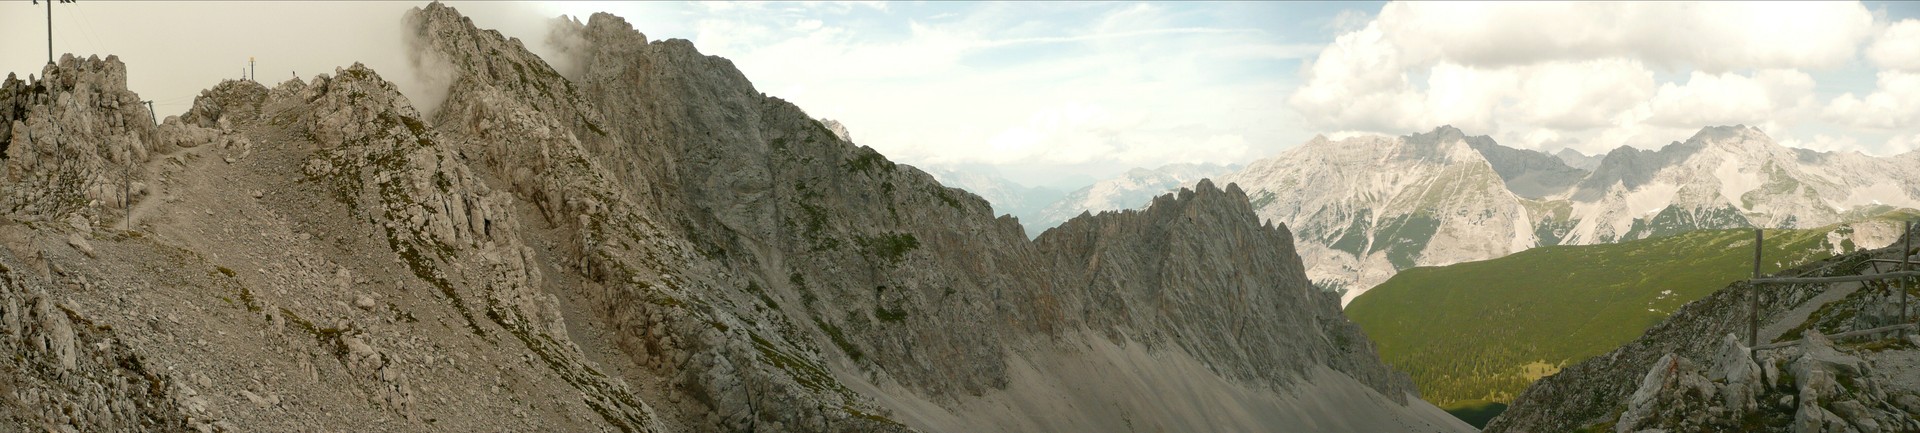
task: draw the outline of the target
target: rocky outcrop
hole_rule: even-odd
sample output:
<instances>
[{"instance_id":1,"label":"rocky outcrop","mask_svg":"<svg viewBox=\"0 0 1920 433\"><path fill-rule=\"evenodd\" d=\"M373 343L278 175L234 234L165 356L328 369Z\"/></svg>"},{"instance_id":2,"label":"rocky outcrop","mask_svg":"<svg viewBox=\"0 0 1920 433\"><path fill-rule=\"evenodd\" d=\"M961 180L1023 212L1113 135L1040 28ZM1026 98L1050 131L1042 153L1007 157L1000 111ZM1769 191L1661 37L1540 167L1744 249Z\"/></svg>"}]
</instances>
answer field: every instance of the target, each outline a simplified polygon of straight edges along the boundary
<instances>
[{"instance_id":1,"label":"rocky outcrop","mask_svg":"<svg viewBox=\"0 0 1920 433\"><path fill-rule=\"evenodd\" d=\"M1157 197L1145 210L1114 212L1074 219L1035 240L1043 252L1054 258L1065 282L1059 286L1062 314L1083 327L1105 333L1110 339L1139 341L1150 347L1176 346L1226 373L1273 383L1286 383L1314 366L1330 366L1395 399L1414 393L1409 378L1386 368L1358 328L1339 314L1337 294L1317 290L1305 278L1287 228L1260 223L1237 184L1222 190L1203 179L1194 189ZM1180 304L1221 306L1235 309L1226 311L1179 308ZM1240 280L1264 281L1271 285L1243 285Z\"/></svg>"},{"instance_id":2,"label":"rocky outcrop","mask_svg":"<svg viewBox=\"0 0 1920 433\"><path fill-rule=\"evenodd\" d=\"M1887 305L1898 305L1897 295L1879 286L1791 285L1769 287L1759 292L1760 339L1764 342L1800 341L1787 347L1763 350L1753 357L1739 336L1748 333L1751 289L1740 282L1684 307L1640 338L1606 354L1583 361L1534 383L1502 414L1487 425L1487 432L1539 432L1604 427L1617 431L1911 431L1920 427L1920 407L1901 402L1920 401L1920 390L1907 372L1920 367L1913 355L1917 343L1896 333L1864 336L1836 344L1823 335L1895 324L1898 314L1884 312ZM1873 271L1868 259L1898 257L1906 254L1891 247L1840 256L1777 274L1781 276L1851 275Z\"/></svg>"},{"instance_id":3,"label":"rocky outcrop","mask_svg":"<svg viewBox=\"0 0 1920 433\"><path fill-rule=\"evenodd\" d=\"M488 334L478 321L490 321L581 393L605 421L622 430L654 431L661 430L646 404L638 399L623 381L611 379L587 362L569 338L554 295L543 292L544 281L534 252L520 240L519 224L509 209L513 198L486 185L459 159L456 147L442 145L393 86L362 66L358 65L316 78L296 96L308 106L282 107L320 147L304 166L307 178L332 184L333 193L359 216L384 226L388 244L415 276L438 289L475 334ZM387 374L378 353L348 336L339 343L349 349L350 364L365 369L395 386L396 400L411 404L405 375Z\"/></svg>"},{"instance_id":4,"label":"rocky outcrop","mask_svg":"<svg viewBox=\"0 0 1920 433\"><path fill-rule=\"evenodd\" d=\"M1700 364L1672 354L1666 355L1649 370L1612 429L1620 433L1647 431L1728 431L1867 432L1920 430L1920 419L1912 408L1903 407L1892 399L1898 397L1915 398L1907 394L1889 394L1889 389L1873 378L1871 364L1857 356L1839 352L1826 337L1812 331L1798 344L1784 350L1762 352L1758 362L1733 334L1726 335L1710 364Z\"/></svg>"},{"instance_id":5,"label":"rocky outcrop","mask_svg":"<svg viewBox=\"0 0 1920 433\"><path fill-rule=\"evenodd\" d=\"M95 212L101 206L119 208L128 205L126 194L129 160L146 160L154 150L155 129L148 109L133 92L126 90L126 69L116 56L81 58L64 55L56 65L48 65L39 79L19 80L10 75L0 86L0 122L10 123L0 144L5 153L0 194L0 209L18 220L58 220L77 213L92 221L105 218Z\"/></svg>"},{"instance_id":6,"label":"rocky outcrop","mask_svg":"<svg viewBox=\"0 0 1920 433\"><path fill-rule=\"evenodd\" d=\"M166 381L164 371L155 371L143 362L143 357L114 336L113 330L95 324L46 292L58 286L49 281L21 273L20 263L9 256L3 260L10 267L0 268L0 334L0 350L10 355L0 361L0 391L6 392L0 406L0 422L12 426L46 426L49 431L109 431L118 432L201 429L207 430L226 425L206 415L204 404L188 384Z\"/></svg>"},{"instance_id":7,"label":"rocky outcrop","mask_svg":"<svg viewBox=\"0 0 1920 433\"><path fill-rule=\"evenodd\" d=\"M833 133L835 137L842 141L853 143L851 134L845 125L835 120L827 119L818 119L829 131Z\"/></svg>"}]
</instances>

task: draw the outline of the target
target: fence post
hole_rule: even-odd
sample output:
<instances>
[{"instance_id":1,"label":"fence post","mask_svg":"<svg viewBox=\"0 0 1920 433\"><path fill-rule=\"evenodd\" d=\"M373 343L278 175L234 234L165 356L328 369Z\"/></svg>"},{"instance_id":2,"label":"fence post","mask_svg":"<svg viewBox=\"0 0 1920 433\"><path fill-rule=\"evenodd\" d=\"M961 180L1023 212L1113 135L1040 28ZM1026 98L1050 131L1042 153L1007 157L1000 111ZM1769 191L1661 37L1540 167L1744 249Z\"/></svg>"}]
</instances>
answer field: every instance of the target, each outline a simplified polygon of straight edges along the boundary
<instances>
[{"instance_id":1,"label":"fence post","mask_svg":"<svg viewBox=\"0 0 1920 433\"><path fill-rule=\"evenodd\" d=\"M1750 305L1749 338L1750 356L1753 355L1751 348L1757 347L1758 303L1760 284L1756 282L1750 281ZM1756 280L1761 277L1761 270L1764 236L1762 228L1754 229L1755 238L1754 245L1755 245L1752 277Z\"/></svg>"}]
</instances>

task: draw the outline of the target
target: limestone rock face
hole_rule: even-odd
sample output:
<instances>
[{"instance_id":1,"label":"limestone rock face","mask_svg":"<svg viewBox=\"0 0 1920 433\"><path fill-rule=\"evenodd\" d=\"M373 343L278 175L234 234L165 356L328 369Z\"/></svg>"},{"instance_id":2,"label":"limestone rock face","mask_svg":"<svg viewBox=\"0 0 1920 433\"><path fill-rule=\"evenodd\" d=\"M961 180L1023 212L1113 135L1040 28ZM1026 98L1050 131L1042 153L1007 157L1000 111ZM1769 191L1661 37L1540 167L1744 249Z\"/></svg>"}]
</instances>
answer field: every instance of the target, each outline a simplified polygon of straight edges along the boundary
<instances>
[{"instance_id":1,"label":"limestone rock face","mask_svg":"<svg viewBox=\"0 0 1920 433\"><path fill-rule=\"evenodd\" d=\"M212 88L205 90L195 98L194 104L181 119L184 123L202 128L219 129L231 129L231 125L255 119L261 114L261 105L267 101L268 89L260 84L249 80L227 80Z\"/></svg>"},{"instance_id":2,"label":"limestone rock face","mask_svg":"<svg viewBox=\"0 0 1920 433\"><path fill-rule=\"evenodd\" d=\"M1886 399L1886 393L1861 358L1838 352L1827 339L1814 330L1800 344L1784 352L1766 352L1760 361L1776 365L1785 364L1791 373L1770 387L1761 383L1760 369L1731 333L1724 338L1720 356L1711 366L1702 366L1670 353L1650 369L1614 426L1614 432L1635 432L1656 429L1663 431L1747 431L1784 429L1794 432L1842 432L1905 431L1920 427L1913 414Z\"/></svg>"},{"instance_id":3,"label":"limestone rock face","mask_svg":"<svg viewBox=\"0 0 1920 433\"><path fill-rule=\"evenodd\" d=\"M1074 219L1035 240L1042 251L1053 258L1062 277L1060 303L1062 314L1077 325L1148 345L1177 347L1230 374L1246 374L1250 378L1283 383L1315 366L1329 366L1395 398L1414 392L1408 377L1385 368L1360 329L1340 315L1337 294L1319 291L1305 279L1291 234L1284 226L1262 225L1254 214L1243 191L1231 184L1223 191L1204 179L1193 189L1159 197L1144 211L1124 211ZM1183 305L1224 307L1229 311L1176 307ZM1331 344L1297 344L1304 340Z\"/></svg>"},{"instance_id":4,"label":"limestone rock face","mask_svg":"<svg viewBox=\"0 0 1920 433\"><path fill-rule=\"evenodd\" d=\"M534 255L522 241L509 194L487 186L461 159L456 148L442 144L395 88L372 71L357 64L330 77L318 77L292 100L269 105L271 115L293 118L321 146L304 165L308 178L332 183L331 188L359 216L381 223L389 246L403 259L408 270L440 291L474 332L485 335L484 319L520 343L585 398L610 423L623 429L654 430L659 428L648 407L634 396L623 381L608 378L587 362L569 339L554 296L542 291L545 281L539 268L529 262ZM395 384L393 400L413 403L404 376L388 375L374 349L342 339L353 359L349 364L376 371L381 380ZM307 101L307 106L295 106L292 101Z\"/></svg>"},{"instance_id":5,"label":"limestone rock face","mask_svg":"<svg viewBox=\"0 0 1920 433\"><path fill-rule=\"evenodd\" d=\"M838 121L829 119L818 119L822 124L840 140L851 143L853 142L851 134L845 125Z\"/></svg>"},{"instance_id":6,"label":"limestone rock face","mask_svg":"<svg viewBox=\"0 0 1920 433\"><path fill-rule=\"evenodd\" d=\"M92 216L102 205L119 209L127 203L123 188L128 160L146 160L154 149L155 128L149 112L137 95L126 89L126 67L115 56L82 58L64 55L56 65L49 65L38 79L18 80L11 74L0 86L0 124L0 148L6 152L2 173L6 182L0 188L0 210L18 219L33 220L61 219L76 212Z\"/></svg>"}]
</instances>

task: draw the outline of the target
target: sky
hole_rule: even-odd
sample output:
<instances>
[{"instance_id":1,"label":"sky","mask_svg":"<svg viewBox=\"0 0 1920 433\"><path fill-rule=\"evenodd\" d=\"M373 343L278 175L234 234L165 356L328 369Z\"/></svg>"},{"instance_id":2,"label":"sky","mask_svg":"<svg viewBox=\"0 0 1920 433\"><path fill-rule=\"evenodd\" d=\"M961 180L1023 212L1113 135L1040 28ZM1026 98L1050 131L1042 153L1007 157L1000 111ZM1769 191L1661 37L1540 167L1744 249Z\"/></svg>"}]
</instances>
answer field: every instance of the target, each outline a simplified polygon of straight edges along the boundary
<instances>
[{"instance_id":1,"label":"sky","mask_svg":"<svg viewBox=\"0 0 1920 433\"><path fill-rule=\"evenodd\" d=\"M730 58L762 92L794 102L813 116L845 122L856 141L909 164L995 171L1019 183L1070 189L1138 167L1178 163L1244 164L1277 153L1318 135L1407 134L1449 124L1510 146L1551 152L1569 148L1593 155L1622 145L1654 149L1711 125L1742 124L1759 127L1784 145L1890 156L1920 147L1920 5L1905 3L1623 3L1302 2L1040 3L879 2L676 3L660 2L449 2L480 25L521 39L542 55L552 17L607 11L626 18L651 39L688 38L704 53ZM434 97L433 81L408 62L399 27L408 2L81 2L52 6L55 52L118 54L129 66L129 85L166 115L184 112L198 91L240 76L250 56L263 83L330 72L336 67L364 61L416 100ZM35 75L46 60L46 5L13 0L0 5L0 70Z\"/></svg>"}]
</instances>

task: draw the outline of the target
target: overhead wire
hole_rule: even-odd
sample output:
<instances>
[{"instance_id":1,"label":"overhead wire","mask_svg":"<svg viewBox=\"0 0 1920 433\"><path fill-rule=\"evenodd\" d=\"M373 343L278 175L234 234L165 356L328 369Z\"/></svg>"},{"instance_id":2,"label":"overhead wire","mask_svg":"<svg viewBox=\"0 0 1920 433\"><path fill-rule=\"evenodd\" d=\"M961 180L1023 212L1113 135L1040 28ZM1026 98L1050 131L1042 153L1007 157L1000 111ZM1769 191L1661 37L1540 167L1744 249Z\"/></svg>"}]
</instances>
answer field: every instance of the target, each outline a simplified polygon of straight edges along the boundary
<instances>
[{"instance_id":1,"label":"overhead wire","mask_svg":"<svg viewBox=\"0 0 1920 433\"><path fill-rule=\"evenodd\" d=\"M109 45L112 41L103 36L91 25L91 19L86 13L84 9L70 6L69 9L74 9L74 13L79 16L83 28L86 33L89 40L94 42L96 46L94 51L104 54L109 54L111 48L116 48ZM77 2L69 5L78 6Z\"/></svg>"},{"instance_id":2,"label":"overhead wire","mask_svg":"<svg viewBox=\"0 0 1920 433\"><path fill-rule=\"evenodd\" d=\"M88 51L96 55L101 54L103 46L95 35L90 25L82 14L83 12L76 9L77 3L66 3L56 9L60 11L68 25L75 28L74 30L82 36ZM79 53L73 53L78 57L85 58Z\"/></svg>"}]
</instances>

